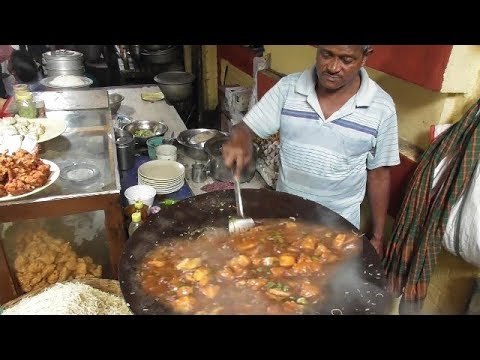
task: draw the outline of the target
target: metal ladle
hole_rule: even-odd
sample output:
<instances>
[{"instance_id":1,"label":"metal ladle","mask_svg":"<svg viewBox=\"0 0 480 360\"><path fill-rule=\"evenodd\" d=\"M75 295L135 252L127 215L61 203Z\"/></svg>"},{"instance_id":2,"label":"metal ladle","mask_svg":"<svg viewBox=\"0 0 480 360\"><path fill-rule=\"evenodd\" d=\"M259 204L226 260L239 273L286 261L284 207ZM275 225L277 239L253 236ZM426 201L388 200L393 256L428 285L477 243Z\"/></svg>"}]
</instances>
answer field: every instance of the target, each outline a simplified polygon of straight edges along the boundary
<instances>
[{"instance_id":1,"label":"metal ladle","mask_svg":"<svg viewBox=\"0 0 480 360\"><path fill-rule=\"evenodd\" d=\"M251 218L245 218L243 210L243 204L241 195L240 184L238 179L232 172L234 184L234 188L236 204L237 212L237 217L231 217L229 220L229 233L233 233L240 232L255 226L255 221Z\"/></svg>"}]
</instances>

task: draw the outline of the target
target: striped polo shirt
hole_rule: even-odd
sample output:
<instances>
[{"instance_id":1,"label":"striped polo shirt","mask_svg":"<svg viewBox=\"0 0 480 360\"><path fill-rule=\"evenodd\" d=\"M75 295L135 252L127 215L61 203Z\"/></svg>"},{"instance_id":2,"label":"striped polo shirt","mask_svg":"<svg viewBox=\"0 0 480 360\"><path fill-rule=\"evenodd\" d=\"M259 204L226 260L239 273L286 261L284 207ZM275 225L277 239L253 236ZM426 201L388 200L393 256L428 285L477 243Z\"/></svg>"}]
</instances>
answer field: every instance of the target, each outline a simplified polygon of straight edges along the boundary
<instances>
[{"instance_id":1,"label":"striped polo shirt","mask_svg":"<svg viewBox=\"0 0 480 360\"><path fill-rule=\"evenodd\" d=\"M360 205L365 196L367 176L367 169L400 164L399 157L397 121L395 106L391 97L369 77L365 69L360 70L361 84L357 93L326 120L323 114L315 90L316 77L314 66L301 73L290 74L284 77L262 97L260 101L246 114L243 120L258 136L265 138L280 131L280 164L277 191L287 192L319 203L338 213L358 228L360 224Z\"/></svg>"}]
</instances>

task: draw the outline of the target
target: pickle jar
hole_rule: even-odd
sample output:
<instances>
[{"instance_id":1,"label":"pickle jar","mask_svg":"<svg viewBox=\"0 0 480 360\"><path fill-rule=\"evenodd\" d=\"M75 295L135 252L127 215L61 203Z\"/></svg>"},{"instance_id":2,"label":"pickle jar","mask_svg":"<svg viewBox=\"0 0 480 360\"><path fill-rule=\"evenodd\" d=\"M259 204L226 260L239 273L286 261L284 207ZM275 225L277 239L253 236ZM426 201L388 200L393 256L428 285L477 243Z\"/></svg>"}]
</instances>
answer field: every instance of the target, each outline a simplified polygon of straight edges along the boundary
<instances>
[{"instance_id":1,"label":"pickle jar","mask_svg":"<svg viewBox=\"0 0 480 360\"><path fill-rule=\"evenodd\" d=\"M36 118L37 116L37 111L35 103L33 100L33 96L31 92L20 92L18 93L17 94L17 106L18 114L20 117L29 118Z\"/></svg>"}]
</instances>

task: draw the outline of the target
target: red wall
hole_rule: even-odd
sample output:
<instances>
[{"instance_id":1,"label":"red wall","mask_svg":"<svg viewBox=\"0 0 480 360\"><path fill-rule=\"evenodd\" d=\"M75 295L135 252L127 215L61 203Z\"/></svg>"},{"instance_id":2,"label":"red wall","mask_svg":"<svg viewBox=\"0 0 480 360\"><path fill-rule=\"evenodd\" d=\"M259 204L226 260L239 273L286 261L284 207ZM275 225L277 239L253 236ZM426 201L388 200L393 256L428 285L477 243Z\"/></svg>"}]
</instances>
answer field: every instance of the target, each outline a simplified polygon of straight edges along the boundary
<instances>
[{"instance_id":1,"label":"red wall","mask_svg":"<svg viewBox=\"0 0 480 360\"><path fill-rule=\"evenodd\" d=\"M366 65L372 68L407 81L418 85L430 90L439 91L442 86L444 73L448 63L453 46L451 45L375 45L373 54L369 56Z\"/></svg>"}]
</instances>

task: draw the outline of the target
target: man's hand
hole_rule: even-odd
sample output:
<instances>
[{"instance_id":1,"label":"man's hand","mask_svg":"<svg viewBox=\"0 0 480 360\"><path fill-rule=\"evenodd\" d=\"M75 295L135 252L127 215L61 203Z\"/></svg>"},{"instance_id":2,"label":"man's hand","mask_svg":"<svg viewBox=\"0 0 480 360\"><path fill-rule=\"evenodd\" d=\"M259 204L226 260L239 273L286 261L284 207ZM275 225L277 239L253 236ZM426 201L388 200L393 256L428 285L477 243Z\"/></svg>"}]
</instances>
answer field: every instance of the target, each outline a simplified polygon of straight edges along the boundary
<instances>
[{"instance_id":1,"label":"man's hand","mask_svg":"<svg viewBox=\"0 0 480 360\"><path fill-rule=\"evenodd\" d=\"M230 140L223 145L223 155L225 164L228 168L232 168L236 163L234 176L239 179L241 174L241 171L248 165L252 158L253 147L252 142L252 135L249 127L242 122L232 128Z\"/></svg>"},{"instance_id":2,"label":"man's hand","mask_svg":"<svg viewBox=\"0 0 480 360\"><path fill-rule=\"evenodd\" d=\"M372 245L375 249L381 260L382 258L383 260L384 253L383 240L382 238L378 238L374 236L371 237L370 241Z\"/></svg>"}]
</instances>

